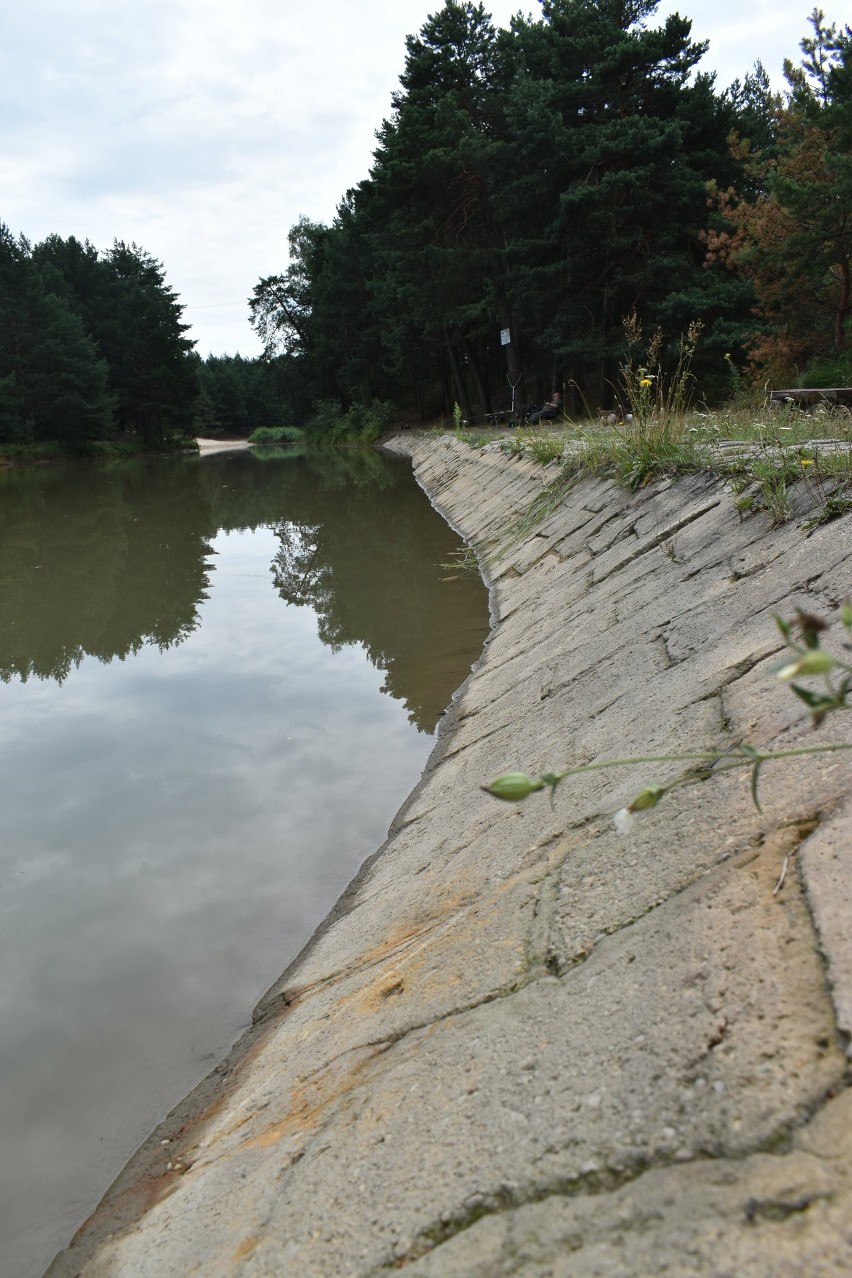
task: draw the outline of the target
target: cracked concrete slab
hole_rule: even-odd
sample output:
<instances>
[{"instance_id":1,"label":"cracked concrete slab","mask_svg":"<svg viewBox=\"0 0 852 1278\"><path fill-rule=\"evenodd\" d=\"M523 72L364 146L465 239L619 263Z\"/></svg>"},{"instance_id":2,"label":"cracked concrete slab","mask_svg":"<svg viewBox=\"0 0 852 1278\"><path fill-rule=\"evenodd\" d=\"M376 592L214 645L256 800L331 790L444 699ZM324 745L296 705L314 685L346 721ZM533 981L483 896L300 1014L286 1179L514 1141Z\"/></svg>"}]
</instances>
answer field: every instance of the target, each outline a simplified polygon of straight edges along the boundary
<instances>
[{"instance_id":1,"label":"cracked concrete slab","mask_svg":"<svg viewBox=\"0 0 852 1278\"><path fill-rule=\"evenodd\" d=\"M852 1032L850 765L842 754L765 767L756 811L746 775L735 771L674 792L621 836L611 818L647 782L671 779L681 764L602 771L565 780L552 808L541 794L521 806L498 805L478 787L504 769L545 770L629 754L730 747L742 738L788 748L814 738L790 694L766 673L779 642L772 611L829 610L848 592L849 517L812 534L737 517L731 496L704 475L627 494L600 478L580 483L523 538L511 534L555 473L450 438L400 440L435 505L480 551L496 621L481 661L448 710L440 744L382 848L367 863L318 933L260 1003L252 1028L215 1072L153 1133L51 1272L54 1278L184 1278L184 1274L370 1278L397 1269L425 1278L583 1278L840 1276L852 1265L852 1130L847 1050Z\"/></svg>"},{"instance_id":2,"label":"cracked concrete slab","mask_svg":"<svg viewBox=\"0 0 852 1278\"><path fill-rule=\"evenodd\" d=\"M852 1099L848 1093L828 1102L810 1130L808 1141L793 1139L789 1151L752 1155L741 1160L706 1160L650 1170L623 1186L596 1192L557 1192L533 1203L492 1213L472 1211L454 1230L445 1225L445 1240L403 1268L408 1278L648 1278L649 1274L683 1278L766 1278L844 1278L852 1269L852 1193Z\"/></svg>"},{"instance_id":3,"label":"cracked concrete slab","mask_svg":"<svg viewBox=\"0 0 852 1278\"><path fill-rule=\"evenodd\" d=\"M850 926L849 863L852 852L852 802L846 799L838 803L835 810L819 823L801 847L800 856L802 872L820 942L826 957L839 1028L846 1038L847 1049L852 1055L852 930Z\"/></svg>"}]
</instances>

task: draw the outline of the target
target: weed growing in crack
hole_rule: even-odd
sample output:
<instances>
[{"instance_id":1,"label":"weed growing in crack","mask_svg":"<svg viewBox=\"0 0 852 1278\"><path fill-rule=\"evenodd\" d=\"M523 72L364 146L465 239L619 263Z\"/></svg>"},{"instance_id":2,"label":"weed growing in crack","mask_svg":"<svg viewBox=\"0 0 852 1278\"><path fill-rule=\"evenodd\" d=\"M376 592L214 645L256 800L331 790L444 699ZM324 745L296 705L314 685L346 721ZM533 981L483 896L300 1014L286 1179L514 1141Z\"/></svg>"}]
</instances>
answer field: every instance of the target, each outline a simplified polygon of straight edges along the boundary
<instances>
[{"instance_id":1,"label":"weed growing in crack","mask_svg":"<svg viewBox=\"0 0 852 1278\"><path fill-rule=\"evenodd\" d=\"M460 436L464 422L462 414L462 410L458 402L455 402L453 408L453 417L455 433L458 438Z\"/></svg>"},{"instance_id":2,"label":"weed growing in crack","mask_svg":"<svg viewBox=\"0 0 852 1278\"><path fill-rule=\"evenodd\" d=\"M547 518L561 505L574 482L575 476L563 466L557 476L538 493L527 508L520 512L505 529L503 537L494 547L494 552L497 557L505 553L508 547L520 541L530 532Z\"/></svg>"},{"instance_id":3,"label":"weed growing in crack","mask_svg":"<svg viewBox=\"0 0 852 1278\"><path fill-rule=\"evenodd\" d=\"M772 527L780 527L790 518L791 506L788 488L788 471L785 463L778 466L764 462L754 462L753 472L760 486L760 508L769 514Z\"/></svg>"},{"instance_id":4,"label":"weed growing in crack","mask_svg":"<svg viewBox=\"0 0 852 1278\"><path fill-rule=\"evenodd\" d=\"M665 473L675 464L682 466L685 456L693 451L691 440L684 440L686 413L696 383L690 368L703 325L695 320L679 339L677 359L673 373L664 374L661 366L662 332L658 329L651 337L642 354L643 332L641 323L634 312L623 321L628 354L621 368L622 389L630 408L622 424L614 425L623 445L618 472L628 487L635 490L657 475Z\"/></svg>"},{"instance_id":5,"label":"weed growing in crack","mask_svg":"<svg viewBox=\"0 0 852 1278\"><path fill-rule=\"evenodd\" d=\"M440 579L444 581L451 581L466 576L473 575L480 576L479 562L475 551L472 546L466 545L452 552L450 560L446 562L442 562L439 566L449 574Z\"/></svg>"},{"instance_id":6,"label":"weed growing in crack","mask_svg":"<svg viewBox=\"0 0 852 1278\"><path fill-rule=\"evenodd\" d=\"M520 458L524 456L525 450L525 442L521 436L516 435L508 437L501 442L500 449L503 454L511 458L514 457Z\"/></svg>"},{"instance_id":7,"label":"weed growing in crack","mask_svg":"<svg viewBox=\"0 0 852 1278\"><path fill-rule=\"evenodd\" d=\"M565 439L558 435L550 435L546 436L533 436L526 441L528 450L533 459L542 465L546 465L553 461L561 458L565 447Z\"/></svg>"},{"instance_id":8,"label":"weed growing in crack","mask_svg":"<svg viewBox=\"0 0 852 1278\"><path fill-rule=\"evenodd\" d=\"M457 439L475 450L481 450L487 445L493 442L496 436L493 432L461 429L456 435Z\"/></svg>"},{"instance_id":9,"label":"weed growing in crack","mask_svg":"<svg viewBox=\"0 0 852 1278\"><path fill-rule=\"evenodd\" d=\"M770 443L763 438L749 455L718 459L713 468L727 479L728 485L736 497L735 506L741 516L762 511L769 515L773 526L778 526L790 520L792 510L791 489L800 482L807 492L810 505L820 508L803 526L806 532L852 510L852 459L846 446L830 441L794 442L779 432Z\"/></svg>"},{"instance_id":10,"label":"weed growing in crack","mask_svg":"<svg viewBox=\"0 0 852 1278\"><path fill-rule=\"evenodd\" d=\"M818 513L804 523L803 528L808 531L830 522L852 511L852 496L842 492L837 492L827 497Z\"/></svg>"},{"instance_id":11,"label":"weed growing in crack","mask_svg":"<svg viewBox=\"0 0 852 1278\"><path fill-rule=\"evenodd\" d=\"M836 451L827 455L824 449L815 445L800 452L799 461L803 480L811 495L813 501L821 507L814 516L803 525L806 531L829 522L852 510L852 494L849 490L850 464L848 453L839 455Z\"/></svg>"},{"instance_id":12,"label":"weed growing in crack","mask_svg":"<svg viewBox=\"0 0 852 1278\"><path fill-rule=\"evenodd\" d=\"M530 457L541 465L546 465L561 458L565 449L566 437L561 433L553 432L541 436L516 434L505 438L501 441L500 448L505 455L511 457Z\"/></svg>"},{"instance_id":13,"label":"weed growing in crack","mask_svg":"<svg viewBox=\"0 0 852 1278\"><path fill-rule=\"evenodd\" d=\"M510 802L522 802L533 793L549 790L552 804L558 786L566 777L645 763L686 762L689 766L668 782L647 784L634 797L630 804L614 815L616 830L623 834L631 827L635 814L655 807L671 791L705 781L727 771L745 768L751 771L751 797L759 811L758 785L761 768L766 763L804 756L852 749L852 743L841 742L779 750L761 750L745 742L739 742L725 750L692 751L604 760L534 777L522 771L506 772L482 788L494 797ZM790 685L791 690L807 708L814 728L818 727L831 712L852 709L852 663L822 647L821 639L829 624L821 618L798 610L794 622L789 622L776 615L775 621L791 655L771 667L769 672ZM841 606L840 619L847 636L842 645L844 652L852 652L852 602L848 598ZM820 684L817 690L795 681L804 678L816 678Z\"/></svg>"}]
</instances>

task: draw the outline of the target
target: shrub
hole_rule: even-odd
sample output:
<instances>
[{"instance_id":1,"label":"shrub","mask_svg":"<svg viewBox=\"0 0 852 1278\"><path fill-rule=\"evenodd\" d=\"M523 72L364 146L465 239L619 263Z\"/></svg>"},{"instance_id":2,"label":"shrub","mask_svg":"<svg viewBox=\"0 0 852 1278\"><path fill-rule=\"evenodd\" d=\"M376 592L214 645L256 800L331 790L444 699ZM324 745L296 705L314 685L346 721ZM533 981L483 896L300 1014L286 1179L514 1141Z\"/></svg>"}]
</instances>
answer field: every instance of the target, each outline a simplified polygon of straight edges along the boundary
<instances>
[{"instance_id":1,"label":"shrub","mask_svg":"<svg viewBox=\"0 0 852 1278\"><path fill-rule=\"evenodd\" d=\"M624 434L629 441L644 449L665 445L679 438L685 427L685 416L691 400L695 383L691 367L702 326L701 321L693 321L678 341L676 366L669 375L664 374L660 364L662 333L658 329L650 338L643 363L636 362L643 339L642 326L634 311L624 322L628 354L621 370L624 389L631 411L625 420Z\"/></svg>"},{"instance_id":2,"label":"shrub","mask_svg":"<svg viewBox=\"0 0 852 1278\"><path fill-rule=\"evenodd\" d=\"M818 360L811 364L805 372L799 379L799 385L804 388L819 387L817 388L847 387L852 386L852 353L846 352Z\"/></svg>"},{"instance_id":3,"label":"shrub","mask_svg":"<svg viewBox=\"0 0 852 1278\"><path fill-rule=\"evenodd\" d=\"M308 424L308 429L328 443L353 442L369 444L374 443L387 428L392 418L393 406L390 402L374 400L369 404L355 403L344 412L338 400L321 400L316 402Z\"/></svg>"},{"instance_id":4,"label":"shrub","mask_svg":"<svg viewBox=\"0 0 852 1278\"><path fill-rule=\"evenodd\" d=\"M527 439L526 443L528 451L535 460L544 466L562 457L565 445L565 441L561 436L534 436Z\"/></svg>"},{"instance_id":5,"label":"shrub","mask_svg":"<svg viewBox=\"0 0 852 1278\"><path fill-rule=\"evenodd\" d=\"M259 427L254 430L249 437L249 442L253 444L284 444L300 442L304 440L304 431L294 426L283 426L281 427Z\"/></svg>"}]
</instances>

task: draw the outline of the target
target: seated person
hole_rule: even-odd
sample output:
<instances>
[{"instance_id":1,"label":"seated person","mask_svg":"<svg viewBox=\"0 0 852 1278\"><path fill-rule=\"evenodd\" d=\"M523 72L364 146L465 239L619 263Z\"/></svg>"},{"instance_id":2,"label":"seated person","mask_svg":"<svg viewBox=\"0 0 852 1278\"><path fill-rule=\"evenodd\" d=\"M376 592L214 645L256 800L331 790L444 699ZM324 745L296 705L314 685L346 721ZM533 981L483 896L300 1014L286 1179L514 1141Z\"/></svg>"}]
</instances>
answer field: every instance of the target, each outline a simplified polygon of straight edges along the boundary
<instances>
[{"instance_id":1,"label":"seated person","mask_svg":"<svg viewBox=\"0 0 852 1278\"><path fill-rule=\"evenodd\" d=\"M541 409L531 415L529 419L530 425L535 425L541 420L551 420L557 417L561 408L561 396L558 391L554 391L549 400L545 402Z\"/></svg>"}]
</instances>

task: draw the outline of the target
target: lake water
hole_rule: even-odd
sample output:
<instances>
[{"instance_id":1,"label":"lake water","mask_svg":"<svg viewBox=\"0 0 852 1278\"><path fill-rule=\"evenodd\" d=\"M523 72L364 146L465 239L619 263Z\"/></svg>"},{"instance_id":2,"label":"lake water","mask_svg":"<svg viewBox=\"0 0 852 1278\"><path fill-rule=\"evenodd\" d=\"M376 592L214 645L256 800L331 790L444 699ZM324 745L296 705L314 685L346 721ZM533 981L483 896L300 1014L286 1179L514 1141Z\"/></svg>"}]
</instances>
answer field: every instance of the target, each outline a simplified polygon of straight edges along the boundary
<instances>
[{"instance_id":1,"label":"lake water","mask_svg":"<svg viewBox=\"0 0 852 1278\"><path fill-rule=\"evenodd\" d=\"M419 776L434 741L436 721L481 649L488 625L486 592L478 578L445 568L461 544L416 487L406 463L370 453L267 457L232 452L215 456L0 474L0 1143L0 1273L5 1278L37 1278L145 1135L227 1050L250 1018L252 1006L303 945L363 861L379 845L396 810Z\"/></svg>"}]
</instances>

